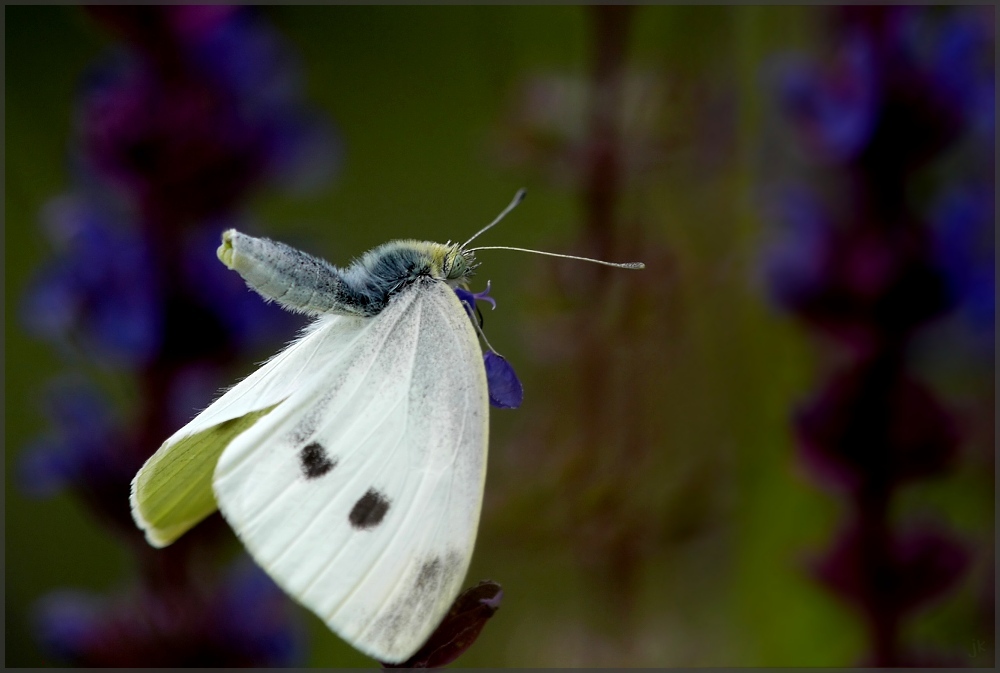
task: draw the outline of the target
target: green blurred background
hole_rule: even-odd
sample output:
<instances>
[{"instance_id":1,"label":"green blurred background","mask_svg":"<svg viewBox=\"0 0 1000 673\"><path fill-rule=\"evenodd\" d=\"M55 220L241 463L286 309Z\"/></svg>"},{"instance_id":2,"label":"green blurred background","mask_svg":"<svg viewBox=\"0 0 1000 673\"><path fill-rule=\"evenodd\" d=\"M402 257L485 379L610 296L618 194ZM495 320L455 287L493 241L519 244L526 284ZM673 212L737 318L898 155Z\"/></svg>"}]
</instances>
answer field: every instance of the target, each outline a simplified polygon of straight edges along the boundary
<instances>
[{"instance_id":1,"label":"green blurred background","mask_svg":"<svg viewBox=\"0 0 1000 673\"><path fill-rule=\"evenodd\" d=\"M788 7L645 7L634 12L627 67L634 74L641 113L631 120L637 167L626 179L617 213L616 256L646 261L645 277L598 276L586 265L557 265L513 252L482 253L480 280L491 279L499 308L485 316L489 340L518 370L526 392L521 410L492 412L490 464L482 525L468 583L487 577L503 584L505 601L475 646L458 662L464 666L847 666L865 654L860 621L805 574L802 561L829 541L841 512L838 500L815 487L798 469L787 423L791 409L821 377L820 353L798 325L769 307L756 268L768 231L754 199L784 141L759 69L771 53L815 50L824 28L820 9ZM573 173L519 152L525 109L521 93L534 82L554 82L567 95L553 103L551 128L572 136L584 113L573 93L586 83L593 38L584 8L483 7L271 7L263 11L302 55L310 101L326 112L341 133L345 152L338 174L318 193L298 197L260 192L249 207L261 230L281 240L310 241L311 251L339 264L389 238L464 239L492 218L519 186L528 188L528 199L482 243L577 252L585 215ZM66 368L54 348L29 338L18 325L17 306L31 272L51 254L36 222L40 207L69 184L66 157L74 96L82 71L111 41L78 7L6 7L6 665L47 664L32 639L26 616L34 599L64 585L112 592L135 576L130 557L69 495L36 501L20 495L10 476L18 451L44 427L37 408L41 382ZM963 464L946 480L908 489L899 512L931 510L963 533L992 545L993 478ZM993 633L978 632L974 612L984 570L977 567L956 591L908 624L905 640L962 652ZM572 333L559 328L580 314L608 326L597 331L612 374L601 388L583 392L574 386ZM619 423L601 426L599 465L567 467L565 452L581 416L569 410L586 397ZM302 611L311 628L311 665L373 665ZM612 288L590 316L586 297L566 298L546 290L554 276L572 288L575 275ZM987 393L981 383L943 378L947 400L968 406ZM578 490L565 477L574 469L585 472Z\"/></svg>"}]
</instances>

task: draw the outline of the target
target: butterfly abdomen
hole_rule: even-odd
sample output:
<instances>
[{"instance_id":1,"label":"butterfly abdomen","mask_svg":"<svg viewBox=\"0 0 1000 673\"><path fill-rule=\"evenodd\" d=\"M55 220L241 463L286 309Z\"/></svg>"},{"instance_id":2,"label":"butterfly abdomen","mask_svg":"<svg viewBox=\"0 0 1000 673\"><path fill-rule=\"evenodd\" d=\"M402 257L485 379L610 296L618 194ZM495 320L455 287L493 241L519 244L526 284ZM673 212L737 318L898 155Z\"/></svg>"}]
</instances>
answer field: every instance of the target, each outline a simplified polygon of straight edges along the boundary
<instances>
[{"instance_id":1,"label":"butterfly abdomen","mask_svg":"<svg viewBox=\"0 0 1000 673\"><path fill-rule=\"evenodd\" d=\"M223 233L222 243L217 253L221 261L241 275L250 287L266 299L275 301L290 310L313 315L338 314L371 317L381 312L393 295L421 277L453 282L457 260L465 261L453 246L415 240L393 241L374 248L344 270L280 242L249 236L233 229Z\"/></svg>"}]
</instances>

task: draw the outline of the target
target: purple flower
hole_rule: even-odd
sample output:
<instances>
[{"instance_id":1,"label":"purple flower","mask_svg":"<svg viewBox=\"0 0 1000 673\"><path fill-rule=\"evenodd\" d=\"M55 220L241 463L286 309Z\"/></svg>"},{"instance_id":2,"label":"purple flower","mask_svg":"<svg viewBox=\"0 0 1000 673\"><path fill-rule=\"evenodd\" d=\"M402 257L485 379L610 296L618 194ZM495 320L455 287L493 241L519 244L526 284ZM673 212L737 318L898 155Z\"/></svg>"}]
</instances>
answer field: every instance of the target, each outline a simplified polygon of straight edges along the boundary
<instances>
[{"instance_id":1,"label":"purple flower","mask_svg":"<svg viewBox=\"0 0 1000 673\"><path fill-rule=\"evenodd\" d=\"M871 477L888 487L910 480L929 477L944 472L954 461L959 440L957 428L950 415L924 386L917 381L865 365L839 372L815 397L797 412L794 423L802 458L823 483L840 490L852 491L861 488Z\"/></svg>"},{"instance_id":2,"label":"purple flower","mask_svg":"<svg viewBox=\"0 0 1000 673\"><path fill-rule=\"evenodd\" d=\"M105 601L102 597L86 592L74 590L61 590L49 594L37 602L33 611L33 624L37 639L42 649L60 661L72 662L79 659L79 655L100 638L100 616L104 609Z\"/></svg>"},{"instance_id":3,"label":"purple flower","mask_svg":"<svg viewBox=\"0 0 1000 673\"><path fill-rule=\"evenodd\" d=\"M44 409L49 420L50 434L37 440L21 453L17 467L18 484L25 493L37 497L47 497L68 486L77 485L88 480L100 482L115 471L120 462L116 458L116 449L122 441L118 427L105 400L89 385L59 381L50 385L44 396Z\"/></svg>"},{"instance_id":4,"label":"purple flower","mask_svg":"<svg viewBox=\"0 0 1000 673\"><path fill-rule=\"evenodd\" d=\"M315 187L330 177L341 156L340 141L329 124L323 122L317 113L304 104L303 80L296 56L276 31L252 11L244 11L236 14L221 27L193 45L193 52L215 79L239 98L241 111L263 130L265 163L268 179L287 189L307 189Z\"/></svg>"},{"instance_id":5,"label":"purple flower","mask_svg":"<svg viewBox=\"0 0 1000 673\"><path fill-rule=\"evenodd\" d=\"M972 330L985 335L991 347L995 330L995 229L994 225L995 197L992 188L956 187L943 196L936 207L934 215L937 249L951 292L956 298L959 311Z\"/></svg>"},{"instance_id":6,"label":"purple flower","mask_svg":"<svg viewBox=\"0 0 1000 673\"><path fill-rule=\"evenodd\" d=\"M890 516L893 496L904 482L943 475L956 459L960 438L958 422L926 386L907 372L907 354L919 328L955 306L977 306L992 324L994 295L992 200L950 196L939 209L937 233L928 228L912 194L932 186L930 179L915 172L969 130L991 81L982 29L960 11L949 15L918 8L853 6L836 8L841 61L824 74L815 68L788 69L781 96L806 145L835 169L836 205L823 206L801 196L784 202L785 235L767 256L766 273L779 304L817 332L851 347L829 381L798 410L793 420L801 460L819 480L846 498L853 518L813 570L826 586L862 611L870 639L872 666L897 666L914 659L901 646L900 630L904 617L916 607L951 588L969 565L970 551L944 533L929 529L896 533Z\"/></svg>"},{"instance_id":7,"label":"purple flower","mask_svg":"<svg viewBox=\"0 0 1000 673\"><path fill-rule=\"evenodd\" d=\"M265 142L262 129L251 124L238 108L238 102L225 90L204 78L187 77L165 80L143 61L130 60L110 66L108 72L92 78L98 84L85 92L78 127L83 152L93 169L122 190L143 207L162 209L177 224L212 216L230 209L263 174Z\"/></svg>"},{"instance_id":8,"label":"purple flower","mask_svg":"<svg viewBox=\"0 0 1000 673\"><path fill-rule=\"evenodd\" d=\"M858 33L845 39L832 66L823 73L813 64L800 60L786 61L777 67L781 102L801 135L806 146L820 159L833 163L840 163L851 159L862 149L869 139L877 117L879 102L879 72L875 62L876 55L866 35Z\"/></svg>"},{"instance_id":9,"label":"purple flower","mask_svg":"<svg viewBox=\"0 0 1000 673\"><path fill-rule=\"evenodd\" d=\"M147 59L155 63L163 70L191 67L186 49L192 41L203 39L220 29L237 14L248 10L244 7L218 5L179 5L166 7L152 6L121 6L91 5L86 8L87 12L101 22L104 27L112 29Z\"/></svg>"},{"instance_id":10,"label":"purple flower","mask_svg":"<svg viewBox=\"0 0 1000 673\"><path fill-rule=\"evenodd\" d=\"M489 349L484 355L484 363L486 371L490 404L496 408L513 409L519 407L523 399L523 388L512 367L507 360L497 353L487 344ZM489 296L490 288L489 281L485 290L479 293L473 293L461 288L455 288L455 292L472 320L477 320L476 311L476 301L486 301L496 308L496 301Z\"/></svg>"},{"instance_id":11,"label":"purple flower","mask_svg":"<svg viewBox=\"0 0 1000 673\"><path fill-rule=\"evenodd\" d=\"M887 547L880 541L871 540L872 536L885 534L855 521L840 533L829 550L813 564L813 571L822 582L854 606L878 619L878 613L903 614L912 612L951 589L967 568L971 559L967 547L952 536L934 527L913 527L905 532L893 534Z\"/></svg>"},{"instance_id":12,"label":"purple flower","mask_svg":"<svg viewBox=\"0 0 1000 673\"><path fill-rule=\"evenodd\" d=\"M109 364L128 367L140 366L153 356L160 344L162 317L156 301L157 288L152 256L139 237L114 221L111 216L81 196L66 196L50 201L42 217L47 231L57 248L58 256L32 280L24 297L21 309L22 320L28 330L41 337L64 344L78 339L90 355Z\"/></svg>"},{"instance_id":13,"label":"purple flower","mask_svg":"<svg viewBox=\"0 0 1000 673\"><path fill-rule=\"evenodd\" d=\"M496 408L512 409L519 408L523 399L523 388L511 365L504 358L494 351L490 350L484 354L484 362L486 370L490 404Z\"/></svg>"},{"instance_id":14,"label":"purple flower","mask_svg":"<svg viewBox=\"0 0 1000 673\"><path fill-rule=\"evenodd\" d=\"M204 227L180 233L178 237L181 251L181 269L178 286L189 300L198 302L219 324L219 328L225 332L225 339L229 346L243 352L251 352L280 340L301 325L301 318L273 304L262 302L256 294L248 291L245 282L219 262L216 252L222 231L235 225L231 220L206 222Z\"/></svg>"},{"instance_id":15,"label":"purple flower","mask_svg":"<svg viewBox=\"0 0 1000 673\"><path fill-rule=\"evenodd\" d=\"M496 300L489 296L491 289L491 285L488 280L486 289L478 293L473 293L462 288L453 288L456 294L465 307L471 318L475 319L474 310L476 306L476 301L485 301L489 303L494 310L496 307Z\"/></svg>"},{"instance_id":16,"label":"purple flower","mask_svg":"<svg viewBox=\"0 0 1000 673\"><path fill-rule=\"evenodd\" d=\"M125 594L112 598L81 591L61 590L43 597L34 608L34 628L41 645L52 656L67 664L86 667L203 666L262 666L277 667L301 665L303 661L305 634L282 593L261 570L245 559L240 559L215 593L187 592L174 594L150 592Z\"/></svg>"},{"instance_id":17,"label":"purple flower","mask_svg":"<svg viewBox=\"0 0 1000 673\"><path fill-rule=\"evenodd\" d=\"M93 168L145 208L154 207L174 225L226 213L254 187L266 179L294 187L316 186L329 176L340 152L331 129L303 104L294 58L275 33L248 11L196 13L171 7L98 9L98 15L117 21L139 46L137 53L123 54L90 75L91 85L85 90L77 126L85 158Z\"/></svg>"},{"instance_id":18,"label":"purple flower","mask_svg":"<svg viewBox=\"0 0 1000 673\"><path fill-rule=\"evenodd\" d=\"M992 66L992 14L979 14L971 11L952 14L937 23L925 22L916 28L915 50L921 63L930 72L940 96L946 104L955 108L960 116L978 133L992 137L995 124L995 81Z\"/></svg>"},{"instance_id":19,"label":"purple flower","mask_svg":"<svg viewBox=\"0 0 1000 673\"><path fill-rule=\"evenodd\" d=\"M842 341L864 350L886 335L904 334L945 311L952 301L938 263L923 231L914 223L891 227L883 226L860 213L852 223L833 222L823 206L817 203L805 191L789 192L783 207L785 229L769 250L765 262L765 273L777 303L811 325Z\"/></svg>"},{"instance_id":20,"label":"purple flower","mask_svg":"<svg viewBox=\"0 0 1000 673\"><path fill-rule=\"evenodd\" d=\"M303 626L293 613L293 608L282 591L261 568L246 558L241 558L232 567L221 592L220 600L216 608L221 640L233 643L233 648L261 666L282 667L302 664L305 656L306 636Z\"/></svg>"},{"instance_id":21,"label":"purple flower","mask_svg":"<svg viewBox=\"0 0 1000 673\"><path fill-rule=\"evenodd\" d=\"M20 457L19 483L29 494L48 495L67 485L102 522L138 542L142 538L128 512L129 483L144 459L196 409L212 398L226 369L245 352L288 333L294 317L258 301L215 257L219 231L230 223L251 191L267 183L299 189L327 178L338 157L334 133L303 100L300 74L290 50L252 9L230 6L97 6L87 11L129 41L88 72L79 96L71 160L76 192L52 201L42 219L57 256L36 278L22 300L22 317L29 330L93 361L131 368L135 375L134 424L121 429L96 394L85 390L51 393L49 411L51 431ZM242 569L214 589L195 550L209 538L195 533L153 556L137 548L143 583L140 591L113 599L66 591L40 603L35 626L45 647L64 662L87 666L282 666L300 662L304 644L285 597L257 568Z\"/></svg>"},{"instance_id":22,"label":"purple flower","mask_svg":"<svg viewBox=\"0 0 1000 673\"><path fill-rule=\"evenodd\" d=\"M827 270L827 254L834 231L825 210L808 188L787 189L772 205L774 212L771 217L783 226L778 235L767 249L763 263L765 279L772 298L779 307L791 309L803 302L805 298L820 291L824 283Z\"/></svg>"}]
</instances>

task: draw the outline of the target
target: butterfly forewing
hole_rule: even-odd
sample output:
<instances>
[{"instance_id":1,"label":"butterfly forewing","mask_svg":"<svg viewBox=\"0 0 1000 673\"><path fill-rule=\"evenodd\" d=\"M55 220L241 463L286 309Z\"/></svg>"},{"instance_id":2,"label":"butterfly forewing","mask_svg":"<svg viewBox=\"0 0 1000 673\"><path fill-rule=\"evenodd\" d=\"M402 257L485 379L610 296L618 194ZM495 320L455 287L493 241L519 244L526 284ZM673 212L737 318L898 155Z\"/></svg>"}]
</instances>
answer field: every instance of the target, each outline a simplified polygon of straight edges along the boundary
<instances>
[{"instance_id":1,"label":"butterfly forewing","mask_svg":"<svg viewBox=\"0 0 1000 673\"><path fill-rule=\"evenodd\" d=\"M215 462L228 444L299 389L302 381L309 380L308 374L338 361L363 334L368 325L365 320L351 317L332 316L318 322L323 329L311 329L249 376L226 392L168 439L141 468L132 482L131 503L133 517L152 545L162 547L170 543L216 509L210 481Z\"/></svg>"},{"instance_id":2,"label":"butterfly forewing","mask_svg":"<svg viewBox=\"0 0 1000 673\"><path fill-rule=\"evenodd\" d=\"M443 282L421 279L394 297L380 314L363 322L364 338L319 326L319 339L334 341L338 357L302 373L299 387L284 402L231 442L222 455L215 472L214 488L219 507L255 559L288 591L354 646L384 662L403 661L421 646L443 617L460 589L472 554L481 506L487 448L488 402L484 368L474 329L453 291Z\"/></svg>"}]
</instances>

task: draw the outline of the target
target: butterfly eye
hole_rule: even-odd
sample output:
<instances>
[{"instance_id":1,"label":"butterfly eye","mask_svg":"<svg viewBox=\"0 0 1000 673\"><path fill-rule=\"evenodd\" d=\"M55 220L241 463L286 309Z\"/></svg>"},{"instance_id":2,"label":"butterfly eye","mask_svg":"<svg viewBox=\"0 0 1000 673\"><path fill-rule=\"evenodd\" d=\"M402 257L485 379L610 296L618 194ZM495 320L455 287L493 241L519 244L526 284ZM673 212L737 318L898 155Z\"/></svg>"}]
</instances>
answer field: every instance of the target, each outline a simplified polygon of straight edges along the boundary
<instances>
[{"instance_id":1,"label":"butterfly eye","mask_svg":"<svg viewBox=\"0 0 1000 673\"><path fill-rule=\"evenodd\" d=\"M460 254L456 254L449 259L444 269L447 280L456 280L467 276L470 270L465 258Z\"/></svg>"}]
</instances>

